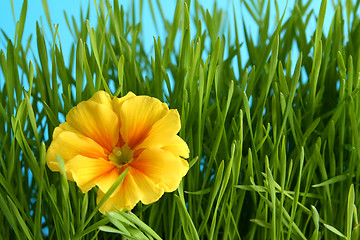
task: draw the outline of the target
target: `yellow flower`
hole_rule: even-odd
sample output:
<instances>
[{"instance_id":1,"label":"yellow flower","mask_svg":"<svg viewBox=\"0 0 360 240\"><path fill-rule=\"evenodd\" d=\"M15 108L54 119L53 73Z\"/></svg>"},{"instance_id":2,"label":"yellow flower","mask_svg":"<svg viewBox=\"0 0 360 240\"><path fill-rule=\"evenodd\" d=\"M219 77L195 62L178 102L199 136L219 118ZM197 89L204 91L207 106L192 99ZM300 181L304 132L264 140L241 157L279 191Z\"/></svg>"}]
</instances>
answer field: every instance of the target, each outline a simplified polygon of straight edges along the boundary
<instances>
[{"instance_id":1,"label":"yellow flower","mask_svg":"<svg viewBox=\"0 0 360 240\"><path fill-rule=\"evenodd\" d=\"M189 167L187 161L181 158L189 158L189 149L187 145L177 134L180 129L180 118L177 110L169 109L165 103L161 103L158 99L146 96L137 96L131 92L121 98L114 97L112 100L105 91L98 91L91 99L80 103L67 114L66 121L55 128L52 142L47 152L47 165L53 171L61 171L56 158L57 153L64 159L66 175L70 181L75 181L80 189L85 193L94 187L98 185L98 203L123 171L129 167L128 173L120 185L99 210L103 213L107 211L114 210L114 208L131 210L140 201L146 205L156 201L166 192L171 192L177 189L183 176L187 173Z\"/></svg>"}]
</instances>

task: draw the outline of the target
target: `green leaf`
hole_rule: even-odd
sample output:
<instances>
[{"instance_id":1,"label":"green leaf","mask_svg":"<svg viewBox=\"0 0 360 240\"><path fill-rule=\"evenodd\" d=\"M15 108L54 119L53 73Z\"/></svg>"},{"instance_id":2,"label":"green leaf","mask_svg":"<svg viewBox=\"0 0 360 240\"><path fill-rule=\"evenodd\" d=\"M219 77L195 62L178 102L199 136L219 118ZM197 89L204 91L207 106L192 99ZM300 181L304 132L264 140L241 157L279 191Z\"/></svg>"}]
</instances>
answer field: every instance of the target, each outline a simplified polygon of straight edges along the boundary
<instances>
[{"instance_id":1,"label":"green leaf","mask_svg":"<svg viewBox=\"0 0 360 240\"><path fill-rule=\"evenodd\" d=\"M354 190L354 186L355 185L351 184L348 195L347 210L347 233L346 238L349 240L351 239L352 233L352 225L354 213L355 196Z\"/></svg>"},{"instance_id":2,"label":"green leaf","mask_svg":"<svg viewBox=\"0 0 360 240\"><path fill-rule=\"evenodd\" d=\"M314 206L311 206L312 213L312 217L315 225L315 229L312 239L318 239L319 233L319 214L317 210Z\"/></svg>"},{"instance_id":3,"label":"green leaf","mask_svg":"<svg viewBox=\"0 0 360 240\"><path fill-rule=\"evenodd\" d=\"M337 176L336 176L321 183L312 185L312 187L321 187L329 185L340 182L347 180L350 177L347 175L339 175Z\"/></svg>"},{"instance_id":4,"label":"green leaf","mask_svg":"<svg viewBox=\"0 0 360 240\"><path fill-rule=\"evenodd\" d=\"M122 223L121 221L120 221L111 214L113 212L107 212L107 215L109 219L117 228L118 229L117 232L122 235L131 236L131 234L130 233ZM100 230L104 231L104 229L102 229Z\"/></svg>"},{"instance_id":5,"label":"green leaf","mask_svg":"<svg viewBox=\"0 0 360 240\"><path fill-rule=\"evenodd\" d=\"M161 240L160 236L158 236L158 234L142 221L134 214L131 212L123 213L125 212L119 211L118 211L120 215L121 215L131 222L135 224L144 232L145 232L151 236L156 239Z\"/></svg>"},{"instance_id":6,"label":"green leaf","mask_svg":"<svg viewBox=\"0 0 360 240\"><path fill-rule=\"evenodd\" d=\"M98 203L94 209L89 216L84 225L85 226L87 226L93 217L104 203L111 195L120 184L122 182L126 175L129 170L129 168L126 169L126 170L121 173L117 180L116 180Z\"/></svg>"},{"instance_id":7,"label":"green leaf","mask_svg":"<svg viewBox=\"0 0 360 240\"><path fill-rule=\"evenodd\" d=\"M16 52L18 53L21 47L22 43L22 38L24 30L25 23L27 10L27 4L28 4L27 0L24 0L23 3L21 11L20 18L19 26L16 33L17 36L16 41Z\"/></svg>"},{"instance_id":8,"label":"green leaf","mask_svg":"<svg viewBox=\"0 0 360 240\"><path fill-rule=\"evenodd\" d=\"M81 39L78 40L76 51L76 102L78 102L78 103L82 100L83 84L83 74L84 76L83 67L84 63L83 62L84 53L83 52L83 43Z\"/></svg>"},{"instance_id":9,"label":"green leaf","mask_svg":"<svg viewBox=\"0 0 360 240\"><path fill-rule=\"evenodd\" d=\"M47 102L42 102L44 107L45 112L53 126L58 126L59 124L59 122L57 118L53 112L50 108L46 103Z\"/></svg>"},{"instance_id":10,"label":"green leaf","mask_svg":"<svg viewBox=\"0 0 360 240\"><path fill-rule=\"evenodd\" d=\"M54 32L53 27L51 21L50 14L48 6L47 0L42 0L42 3L44 10L46 18L47 21L52 34L53 36L54 34Z\"/></svg>"},{"instance_id":11,"label":"green leaf","mask_svg":"<svg viewBox=\"0 0 360 240\"><path fill-rule=\"evenodd\" d=\"M193 192L185 191L184 192L188 194L195 195L204 195L211 192L211 189L209 188L207 188L205 189Z\"/></svg>"},{"instance_id":12,"label":"green leaf","mask_svg":"<svg viewBox=\"0 0 360 240\"><path fill-rule=\"evenodd\" d=\"M10 204L9 204L16 218L17 219L22 231L23 231L26 237L31 240L34 239L34 238L29 229L24 221L24 220L20 214L17 208L9 196L8 195L8 200Z\"/></svg>"},{"instance_id":13,"label":"green leaf","mask_svg":"<svg viewBox=\"0 0 360 240\"><path fill-rule=\"evenodd\" d=\"M185 204L179 197L175 195L175 199L178 209L180 216L180 217L182 224L181 224L184 231L185 237L186 239L191 240L189 239L199 240L199 237L196 229L188 212L186 209Z\"/></svg>"},{"instance_id":14,"label":"green leaf","mask_svg":"<svg viewBox=\"0 0 360 240\"><path fill-rule=\"evenodd\" d=\"M343 238L346 239L347 239L347 237L334 227L330 225L324 224L325 227L330 231L338 236Z\"/></svg>"}]
</instances>

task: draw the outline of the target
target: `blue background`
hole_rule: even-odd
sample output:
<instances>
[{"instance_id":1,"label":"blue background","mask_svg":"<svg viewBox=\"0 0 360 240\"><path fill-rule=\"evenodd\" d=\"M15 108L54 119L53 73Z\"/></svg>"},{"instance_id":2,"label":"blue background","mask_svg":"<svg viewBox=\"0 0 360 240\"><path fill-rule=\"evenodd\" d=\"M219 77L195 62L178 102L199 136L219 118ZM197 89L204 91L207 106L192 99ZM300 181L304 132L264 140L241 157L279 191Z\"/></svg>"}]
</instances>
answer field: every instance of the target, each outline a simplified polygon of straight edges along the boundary
<instances>
[{"instance_id":1,"label":"blue background","mask_svg":"<svg viewBox=\"0 0 360 240\"><path fill-rule=\"evenodd\" d=\"M90 17L89 22L92 27L97 26L97 16L94 1L61 0L63 1L48 0L48 5L52 23L60 25L58 29L65 60L69 58L70 48L74 40L67 26L64 15L64 9L69 17L74 16L78 24L80 17L80 6L82 6L84 15L90 2ZM237 19L238 32L241 40L244 40L244 34L242 20L244 18L246 29L256 41L258 34L258 27L249 14L241 1L234 1L224 0L222 1L216 1L217 7L227 11L224 15L224 30L230 29L231 39L233 43L235 35L234 30L233 8L235 8L235 12ZM52 43L51 33L47 22L41 0L29 0L23 40L24 46L30 34L33 34L31 45L34 55L30 54L29 58L37 58L36 39L36 20L44 26L46 40L49 44ZM143 15L141 20L143 27L143 37L145 49L149 56L153 55L153 36L165 39L166 36L155 0L151 0L153 3L155 15L158 20L158 30L155 29L149 8L148 1L144 0ZM0 15L0 27L10 39L14 40L16 23L19 19L23 0L14 0L14 6L15 20L12 13L11 0L1 0ZM316 17L319 11L321 2L320 0L313 0L308 11L314 9L307 31L307 35L308 41L316 28ZM165 17L172 22L176 4L176 0L160 0ZM334 9L332 5L332 1L328 1L324 26L324 34L326 35L329 30L332 18L334 14ZM274 4L274 0L271 0L270 32L276 28L274 20L276 16ZM198 0L201 5L212 13L215 1ZM294 6L296 0L289 0L285 15L285 21L289 16ZM125 12L131 12L131 1L119 0L119 4L123 4ZM286 0L278 0L280 14L285 11ZM241 49L243 63L245 63L248 57L245 45ZM4 37L1 33L0 38L0 49L6 49L6 42ZM296 60L299 53L295 47L292 51L292 57ZM195 13L191 10L194 8L192 0L192 6L190 6L190 16ZM138 9L139 0L135 0L136 9ZM136 21L139 21L138 11L136 11ZM0 76L0 84L2 81L2 76ZM196 32L192 30L193 36ZM191 29L195 29L193 25Z\"/></svg>"}]
</instances>

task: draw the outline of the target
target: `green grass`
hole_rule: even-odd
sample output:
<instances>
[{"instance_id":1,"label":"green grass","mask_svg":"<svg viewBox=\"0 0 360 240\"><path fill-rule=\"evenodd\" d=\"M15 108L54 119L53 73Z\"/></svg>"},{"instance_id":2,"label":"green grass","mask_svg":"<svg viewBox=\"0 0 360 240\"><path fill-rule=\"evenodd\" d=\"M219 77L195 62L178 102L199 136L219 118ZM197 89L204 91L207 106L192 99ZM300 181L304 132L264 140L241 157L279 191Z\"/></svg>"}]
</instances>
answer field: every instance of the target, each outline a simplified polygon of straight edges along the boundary
<instances>
[{"instance_id":1,"label":"green grass","mask_svg":"<svg viewBox=\"0 0 360 240\"><path fill-rule=\"evenodd\" d=\"M117 0L95 3L98 17L98 26L91 26L88 21L89 9L80 15L80 24L66 16L68 26L74 38L69 59L64 59L60 41L57 26L53 26L44 0L46 20L51 28L51 36L44 37L42 25L38 25L24 46L22 40L28 2L24 2L14 38L3 33L0 39L7 44L0 54L0 62L4 83L0 91L0 234L3 239L115 239L121 234L128 239L359 239L360 171L360 97L359 93L360 63L360 20L357 14L360 1L348 1L343 5L324 0L318 13L310 12L309 3L297 0L288 19L282 19L282 13L270 8L269 1L241 1L242 9L250 14L259 27L258 41L253 40L241 16L228 12L226 16L235 20L235 28L222 32L221 24L224 14L216 7L212 14L198 4L190 5L190 1L178 1L172 20L161 17L166 33L166 39L154 38L154 49L150 57L144 48L141 22L135 22L134 14L141 17L142 8L135 8L126 13ZM190 146L190 170L176 192L166 194L157 202L150 205L138 204L132 212L113 212L105 216L96 210L96 188L83 195L74 182L68 182L62 174L51 172L46 165L46 150L50 143L53 130L70 109L81 101L89 99L95 92L102 89L115 96L123 96L129 91L156 97L180 111L182 126L179 134ZM329 32L323 31L326 4L334 4L335 12ZM152 10L162 11L159 1L149 1ZM294 46L300 51L296 62L292 61L291 50ZM38 50L32 57L29 42L36 41ZM317 21L316 30L307 23L315 13ZM277 11L274 27L270 25L271 11ZM242 50L248 52L249 58L246 62L241 57ZM245 40L239 37L239 28L245 29ZM351 25L344 25L344 19L352 19ZM24 89L24 82L29 82L30 89ZM304 30L314 31L309 37ZM178 47L177 37L182 39ZM120 177L111 190L120 182Z\"/></svg>"}]
</instances>

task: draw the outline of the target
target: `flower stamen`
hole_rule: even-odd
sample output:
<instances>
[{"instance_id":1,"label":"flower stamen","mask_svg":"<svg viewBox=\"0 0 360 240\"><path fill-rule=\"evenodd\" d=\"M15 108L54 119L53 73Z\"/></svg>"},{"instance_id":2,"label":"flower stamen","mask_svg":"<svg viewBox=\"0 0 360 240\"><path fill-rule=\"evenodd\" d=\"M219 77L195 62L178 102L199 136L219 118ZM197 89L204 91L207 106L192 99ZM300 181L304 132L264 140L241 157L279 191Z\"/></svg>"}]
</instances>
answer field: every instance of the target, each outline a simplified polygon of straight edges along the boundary
<instances>
[{"instance_id":1,"label":"flower stamen","mask_svg":"<svg viewBox=\"0 0 360 240\"><path fill-rule=\"evenodd\" d=\"M129 163L133 158L133 152L130 147L126 144L121 147L115 147L113 151L113 152L108 155L108 159L109 159L111 163L118 167L121 167Z\"/></svg>"}]
</instances>

